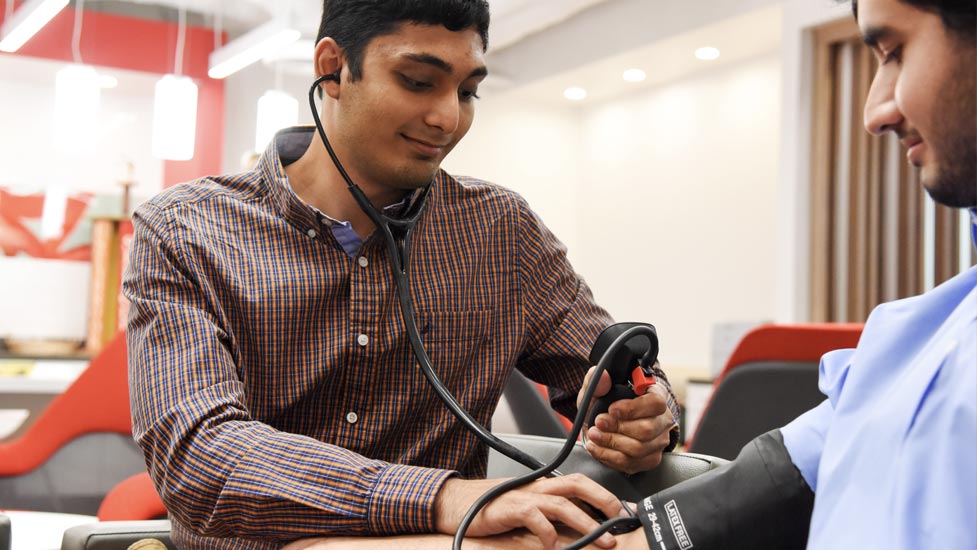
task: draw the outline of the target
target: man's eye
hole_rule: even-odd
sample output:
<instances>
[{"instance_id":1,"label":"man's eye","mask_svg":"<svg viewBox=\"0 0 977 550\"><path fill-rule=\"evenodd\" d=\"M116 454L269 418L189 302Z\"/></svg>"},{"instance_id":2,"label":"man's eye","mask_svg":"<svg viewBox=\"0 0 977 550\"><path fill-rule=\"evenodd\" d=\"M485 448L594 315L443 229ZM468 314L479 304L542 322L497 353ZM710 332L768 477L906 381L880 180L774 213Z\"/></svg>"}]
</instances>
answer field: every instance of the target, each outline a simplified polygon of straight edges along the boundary
<instances>
[{"instance_id":1,"label":"man's eye","mask_svg":"<svg viewBox=\"0 0 977 550\"><path fill-rule=\"evenodd\" d=\"M419 90L431 88L432 84L428 82L421 81L415 80L405 75L400 75L402 80L408 88Z\"/></svg>"},{"instance_id":2,"label":"man's eye","mask_svg":"<svg viewBox=\"0 0 977 550\"><path fill-rule=\"evenodd\" d=\"M893 61L898 63L901 59L902 50L902 46L900 46L887 53L883 52L883 56L882 63L883 65Z\"/></svg>"},{"instance_id":3,"label":"man's eye","mask_svg":"<svg viewBox=\"0 0 977 550\"><path fill-rule=\"evenodd\" d=\"M477 90L461 90L459 95L460 95L462 99L467 100L471 100L480 99L480 97L477 93Z\"/></svg>"}]
</instances>

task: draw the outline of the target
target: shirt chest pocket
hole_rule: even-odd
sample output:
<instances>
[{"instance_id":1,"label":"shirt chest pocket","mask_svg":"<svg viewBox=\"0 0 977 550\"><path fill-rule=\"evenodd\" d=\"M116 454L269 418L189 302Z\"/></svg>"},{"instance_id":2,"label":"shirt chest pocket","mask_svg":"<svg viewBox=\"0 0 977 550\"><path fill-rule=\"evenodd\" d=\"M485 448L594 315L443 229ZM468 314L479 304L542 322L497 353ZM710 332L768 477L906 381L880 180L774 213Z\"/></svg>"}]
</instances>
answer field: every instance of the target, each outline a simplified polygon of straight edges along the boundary
<instances>
[{"instance_id":1,"label":"shirt chest pocket","mask_svg":"<svg viewBox=\"0 0 977 550\"><path fill-rule=\"evenodd\" d=\"M484 357L479 357L485 353L491 338L489 329L493 312L489 310L474 310L470 311L418 311L417 318L421 341L424 345L435 371L452 393L460 394L481 376L479 371L484 365ZM418 364L410 350L412 364ZM480 373L483 378L486 373Z\"/></svg>"}]
</instances>

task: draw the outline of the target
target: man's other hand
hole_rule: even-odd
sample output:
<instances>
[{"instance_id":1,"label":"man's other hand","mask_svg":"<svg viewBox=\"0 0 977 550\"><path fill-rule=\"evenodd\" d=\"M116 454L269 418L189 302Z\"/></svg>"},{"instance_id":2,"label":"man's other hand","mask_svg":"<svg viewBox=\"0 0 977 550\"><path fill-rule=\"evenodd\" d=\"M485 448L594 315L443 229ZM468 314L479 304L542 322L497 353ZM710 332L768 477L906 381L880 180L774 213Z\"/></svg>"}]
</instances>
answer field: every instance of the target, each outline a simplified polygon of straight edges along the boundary
<instances>
[{"instance_id":1,"label":"man's other hand","mask_svg":"<svg viewBox=\"0 0 977 550\"><path fill-rule=\"evenodd\" d=\"M592 480L580 474L571 474L565 476L541 479L502 494L483 508L472 523L466 534L472 537L485 537L525 528L538 538L545 549L554 548L559 538L558 527L563 525L582 536L598 528L600 523L575 503L583 502L611 518L624 514L620 501L611 493ZM454 535L471 505L489 490L505 481L501 479L481 480L465 480L453 478L447 480L439 493L435 506L436 530L441 533ZM606 533L595 544L602 549L615 547L615 538Z\"/></svg>"},{"instance_id":2,"label":"man's other hand","mask_svg":"<svg viewBox=\"0 0 977 550\"><path fill-rule=\"evenodd\" d=\"M593 426L583 426L587 439L586 448L600 462L620 472L632 474L652 469L660 464L663 452L670 442L669 432L676 421L667 406L667 390L663 384L655 384L643 395L630 399L622 399L612 404L607 412L596 416ZM585 378L584 384L577 398L577 409L591 406L596 398L605 395L611 388L610 376L604 371L595 393L595 399L588 404L582 404L584 390L590 382L596 367L592 367Z\"/></svg>"},{"instance_id":3,"label":"man's other hand","mask_svg":"<svg viewBox=\"0 0 977 550\"><path fill-rule=\"evenodd\" d=\"M281 550L452 550L452 536L437 534L435 535L410 535L386 537L338 537L307 539L296 541L286 546ZM489 537L465 538L464 550L545 550L540 539L526 530L521 529ZM639 529L630 533L616 536L617 550L650 550L643 530ZM566 528L561 528L557 546L562 547L567 546L579 538L577 534L569 532ZM585 550L599 550L598 545L586 545Z\"/></svg>"}]
</instances>

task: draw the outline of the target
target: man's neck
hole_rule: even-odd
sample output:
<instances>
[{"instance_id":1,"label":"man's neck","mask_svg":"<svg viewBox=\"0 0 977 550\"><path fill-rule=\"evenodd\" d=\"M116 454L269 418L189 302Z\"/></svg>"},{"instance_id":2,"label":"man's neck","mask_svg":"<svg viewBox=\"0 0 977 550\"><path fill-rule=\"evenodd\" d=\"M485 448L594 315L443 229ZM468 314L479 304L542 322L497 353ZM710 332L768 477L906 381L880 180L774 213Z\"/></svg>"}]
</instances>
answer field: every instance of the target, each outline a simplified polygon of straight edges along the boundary
<instances>
[{"instance_id":1,"label":"man's neck","mask_svg":"<svg viewBox=\"0 0 977 550\"><path fill-rule=\"evenodd\" d=\"M327 153L318 133L314 132L309 148L298 160L287 166L285 170L293 191L306 203L314 207L323 213L337 220L350 222L354 231L364 240L373 232L375 226L368 216L361 208L347 188L347 184ZM344 166L355 183L359 185L375 207L382 209L403 199L405 193L398 191L379 191L369 182L358 180L357 176L348 166ZM342 161L342 154L337 153Z\"/></svg>"}]
</instances>

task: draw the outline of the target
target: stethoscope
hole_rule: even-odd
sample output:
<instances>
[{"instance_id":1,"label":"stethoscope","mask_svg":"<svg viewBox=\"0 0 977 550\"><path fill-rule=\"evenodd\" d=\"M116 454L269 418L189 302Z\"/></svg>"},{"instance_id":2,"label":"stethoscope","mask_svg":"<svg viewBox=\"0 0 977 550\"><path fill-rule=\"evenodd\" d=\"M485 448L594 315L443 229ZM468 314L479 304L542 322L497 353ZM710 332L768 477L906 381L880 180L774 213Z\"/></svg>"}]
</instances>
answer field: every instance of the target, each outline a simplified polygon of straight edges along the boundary
<instances>
[{"instance_id":1,"label":"stethoscope","mask_svg":"<svg viewBox=\"0 0 977 550\"><path fill-rule=\"evenodd\" d=\"M500 484L484 495L473 505L463 520L454 538L454 549L460 550L465 533L479 511L493 499L507 491L529 483L544 476L561 475L556 469L569 455L582 428L587 412L584 408L578 411L571 432L559 454L548 465L496 437L469 414L445 386L435 370L422 341L410 292L409 265L410 242L413 231L425 208L431 184L418 191L401 218L393 218L379 211L347 173L328 139L319 115L315 96L321 85L328 81L340 82L340 71L316 78L309 92L309 103L318 133L330 157L357 203L373 222L382 235L395 284L404 324L414 355L425 377L437 395L457 419L483 442L504 455L528 467L532 472ZM590 403L601 374L607 368L606 362L627 339L641 332L642 327L635 327L625 332L611 345L598 365L591 383L586 389L583 402ZM640 525L636 517L609 519L600 528L575 542L564 550L580 548L592 542L605 532L623 527L633 529Z\"/></svg>"}]
</instances>

